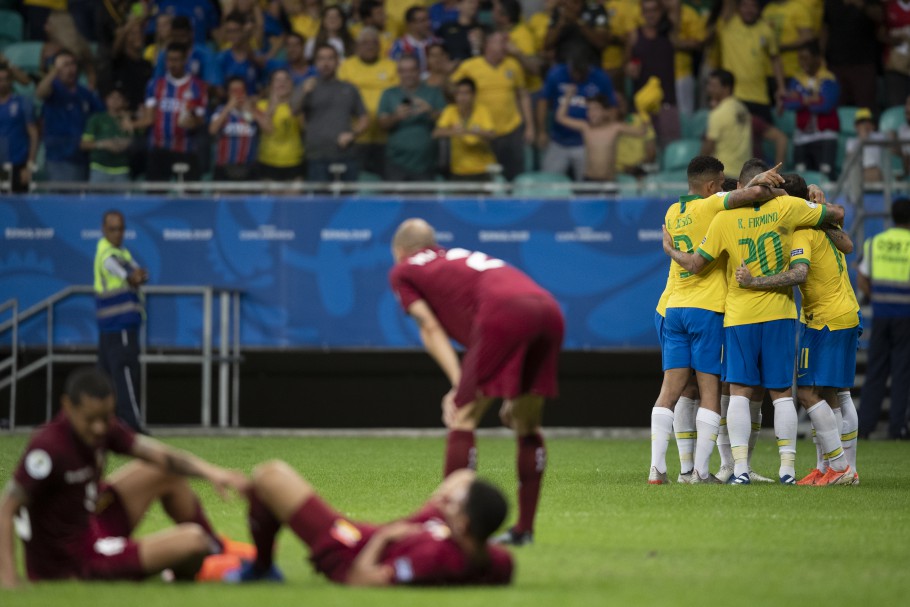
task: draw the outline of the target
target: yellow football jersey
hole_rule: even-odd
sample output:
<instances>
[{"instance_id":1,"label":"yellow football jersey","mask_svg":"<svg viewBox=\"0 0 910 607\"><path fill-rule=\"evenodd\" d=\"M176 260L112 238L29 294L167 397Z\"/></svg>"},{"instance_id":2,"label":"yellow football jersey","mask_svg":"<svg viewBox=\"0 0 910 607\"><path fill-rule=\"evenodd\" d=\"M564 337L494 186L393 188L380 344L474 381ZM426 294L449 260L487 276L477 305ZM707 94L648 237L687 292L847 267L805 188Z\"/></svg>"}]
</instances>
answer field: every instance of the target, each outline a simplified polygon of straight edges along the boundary
<instances>
[{"instance_id":1,"label":"yellow football jersey","mask_svg":"<svg viewBox=\"0 0 910 607\"><path fill-rule=\"evenodd\" d=\"M491 113L479 103L475 103L471 116L466 121L462 118L454 104L447 106L441 114L437 122L437 126L442 128L451 127L461 124L468 133L451 137L451 151L450 168L452 173L459 176L476 175L486 175L487 167L495 163L496 159L488 142L476 134L471 134L470 130L476 127L488 131L494 131L494 120Z\"/></svg>"},{"instance_id":2,"label":"yellow football jersey","mask_svg":"<svg viewBox=\"0 0 910 607\"><path fill-rule=\"evenodd\" d=\"M674 261L671 264L669 280L673 283L672 293L667 304L668 308L680 308L684 307L697 308L723 313L727 288L726 265L717 261L712 262L698 274L692 275ZM705 236L714 217L726 208L728 193L721 192L713 196L702 199L695 195L683 196L667 210L665 224L677 249L689 252L695 252L696 243L700 243Z\"/></svg>"},{"instance_id":3,"label":"yellow football jersey","mask_svg":"<svg viewBox=\"0 0 910 607\"><path fill-rule=\"evenodd\" d=\"M766 21L760 20L751 25L746 25L737 14L727 21L719 20L717 27L717 36L723 68L733 73L735 77L734 95L742 101L763 104L771 103L767 88L766 75L771 68L770 58L778 55L777 41L772 29Z\"/></svg>"},{"instance_id":4,"label":"yellow football jersey","mask_svg":"<svg viewBox=\"0 0 910 607\"><path fill-rule=\"evenodd\" d=\"M735 268L744 262L754 276L768 276L780 273L788 268L787 252L792 250L793 234L797 228L818 226L825 220L826 207L802 199L788 196L773 198L759 207L740 208L717 214L713 220L697 252L710 262L726 256L728 290L725 305L725 326L735 326L784 319L797 319L792 286L768 290L747 289L739 286L734 276Z\"/></svg>"},{"instance_id":5,"label":"yellow football jersey","mask_svg":"<svg viewBox=\"0 0 910 607\"><path fill-rule=\"evenodd\" d=\"M498 136L510 133L522 124L522 115L516 94L518 90L525 88L524 70L515 58L507 57L499 64L493 67L482 55L462 62L449 79L453 83L465 77L473 79L477 89L476 102L486 107L491 114L494 122L494 130Z\"/></svg>"},{"instance_id":6,"label":"yellow football jersey","mask_svg":"<svg viewBox=\"0 0 910 607\"><path fill-rule=\"evenodd\" d=\"M778 46L795 44L799 39L801 29L813 29L810 13L805 5L796 0L786 0L782 2L771 2L767 4L762 13L762 19L768 23L774 33ZM780 52L782 65L785 77L792 77L800 71L796 49ZM768 71L769 76L772 71Z\"/></svg>"},{"instance_id":7,"label":"yellow football jersey","mask_svg":"<svg viewBox=\"0 0 910 607\"><path fill-rule=\"evenodd\" d=\"M386 139L386 132L380 128L376 117L381 96L386 89L398 85L399 81L396 63L390 59L381 57L371 64L365 63L359 57L355 56L344 61L338 70L337 75L338 79L349 82L357 88L370 118L370 124L368 128L358 139L358 143L383 143Z\"/></svg>"},{"instance_id":8,"label":"yellow football jersey","mask_svg":"<svg viewBox=\"0 0 910 607\"><path fill-rule=\"evenodd\" d=\"M842 277L847 274L846 261L844 256L822 230L800 229L794 234L790 256L790 266L802 263L810 266L805 283L799 286L802 296L801 322L813 329L821 329L826 326L831 330L851 328L858 325L858 307L851 287L845 290Z\"/></svg>"},{"instance_id":9,"label":"yellow football jersey","mask_svg":"<svg viewBox=\"0 0 910 607\"><path fill-rule=\"evenodd\" d=\"M663 291L659 299L656 310L659 315L665 317L666 315L667 303L672 293L672 283L670 274L668 274L667 280Z\"/></svg>"}]
</instances>

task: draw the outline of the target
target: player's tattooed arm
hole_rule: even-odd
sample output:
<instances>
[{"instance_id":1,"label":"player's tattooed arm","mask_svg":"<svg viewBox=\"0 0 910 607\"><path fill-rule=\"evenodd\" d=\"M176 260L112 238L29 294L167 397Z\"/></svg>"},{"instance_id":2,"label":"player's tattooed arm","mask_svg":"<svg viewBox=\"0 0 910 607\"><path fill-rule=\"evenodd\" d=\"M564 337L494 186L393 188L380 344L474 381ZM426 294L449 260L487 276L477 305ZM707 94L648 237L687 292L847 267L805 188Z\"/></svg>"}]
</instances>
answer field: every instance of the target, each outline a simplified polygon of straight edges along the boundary
<instances>
[{"instance_id":1,"label":"player's tattooed arm","mask_svg":"<svg viewBox=\"0 0 910 607\"><path fill-rule=\"evenodd\" d=\"M15 544L14 533L14 518L22 505L27 505L27 497L23 489L13 480L9 480L0 497L0 588L15 588L20 582L16 569L14 548Z\"/></svg>"},{"instance_id":2,"label":"player's tattooed arm","mask_svg":"<svg viewBox=\"0 0 910 607\"><path fill-rule=\"evenodd\" d=\"M666 228L666 226L663 226L663 248L665 253L669 256L687 271L693 274L698 274L708 263L707 259L696 253L683 252L675 247L672 238Z\"/></svg>"},{"instance_id":3,"label":"player's tattooed arm","mask_svg":"<svg viewBox=\"0 0 910 607\"><path fill-rule=\"evenodd\" d=\"M778 196L786 195L786 192L782 189L761 184L762 185L753 185L727 193L726 204L728 209L738 208L763 203Z\"/></svg>"},{"instance_id":4,"label":"player's tattooed arm","mask_svg":"<svg viewBox=\"0 0 910 607\"><path fill-rule=\"evenodd\" d=\"M746 265L742 264L736 269L735 274L736 279L740 286L745 288L762 290L790 286L804 283L806 279L809 269L808 264L802 263L792 264L790 269L775 275L770 276L754 277Z\"/></svg>"},{"instance_id":5,"label":"player's tattooed arm","mask_svg":"<svg viewBox=\"0 0 910 607\"><path fill-rule=\"evenodd\" d=\"M245 491L249 485L249 480L242 473L222 468L192 454L169 446L154 439L144 436L137 436L132 452L132 456L157 466L169 473L180 476L204 478L210 482L221 496L225 497L229 488L239 493Z\"/></svg>"},{"instance_id":6,"label":"player's tattooed arm","mask_svg":"<svg viewBox=\"0 0 910 607\"><path fill-rule=\"evenodd\" d=\"M854 248L854 244L850 236L839 227L835 226L833 227L825 225L823 228L826 234L838 250L845 254L849 254L853 252Z\"/></svg>"}]
</instances>

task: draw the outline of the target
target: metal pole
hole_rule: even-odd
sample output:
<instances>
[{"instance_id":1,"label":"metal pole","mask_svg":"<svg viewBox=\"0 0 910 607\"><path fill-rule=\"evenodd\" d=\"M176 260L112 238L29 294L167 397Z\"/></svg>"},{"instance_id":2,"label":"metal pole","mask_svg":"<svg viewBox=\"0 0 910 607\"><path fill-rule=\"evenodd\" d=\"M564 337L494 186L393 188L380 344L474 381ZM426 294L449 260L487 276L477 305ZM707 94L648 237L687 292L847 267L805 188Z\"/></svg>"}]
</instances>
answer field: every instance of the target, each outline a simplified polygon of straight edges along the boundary
<instances>
[{"instance_id":1,"label":"metal pole","mask_svg":"<svg viewBox=\"0 0 910 607\"><path fill-rule=\"evenodd\" d=\"M17 389L18 357L18 300L13 299L12 308L12 370L10 390L10 411L9 418L10 430L15 430L16 414L16 393Z\"/></svg>"},{"instance_id":2,"label":"metal pole","mask_svg":"<svg viewBox=\"0 0 910 607\"><path fill-rule=\"evenodd\" d=\"M52 302L48 307L47 326L47 353L48 359L46 375L46 422L50 421L51 418L52 402L53 366L53 327L54 305Z\"/></svg>"},{"instance_id":3,"label":"metal pole","mask_svg":"<svg viewBox=\"0 0 910 607\"><path fill-rule=\"evenodd\" d=\"M206 287L203 294L203 333L202 337L203 343L202 382L201 417L202 427L211 427L211 402L212 380L211 376L212 366L212 303L213 296L211 287Z\"/></svg>"},{"instance_id":4,"label":"metal pole","mask_svg":"<svg viewBox=\"0 0 910 607\"><path fill-rule=\"evenodd\" d=\"M235 427L239 426L239 406L240 376L239 372L240 360L240 293L236 291L232 294L233 304L233 342L232 347L233 351L232 370L232 426Z\"/></svg>"},{"instance_id":5,"label":"metal pole","mask_svg":"<svg viewBox=\"0 0 910 607\"><path fill-rule=\"evenodd\" d=\"M219 293L220 303L220 316L219 371L219 427L228 427L228 395L230 362L228 362L230 329L230 295L225 289Z\"/></svg>"}]
</instances>

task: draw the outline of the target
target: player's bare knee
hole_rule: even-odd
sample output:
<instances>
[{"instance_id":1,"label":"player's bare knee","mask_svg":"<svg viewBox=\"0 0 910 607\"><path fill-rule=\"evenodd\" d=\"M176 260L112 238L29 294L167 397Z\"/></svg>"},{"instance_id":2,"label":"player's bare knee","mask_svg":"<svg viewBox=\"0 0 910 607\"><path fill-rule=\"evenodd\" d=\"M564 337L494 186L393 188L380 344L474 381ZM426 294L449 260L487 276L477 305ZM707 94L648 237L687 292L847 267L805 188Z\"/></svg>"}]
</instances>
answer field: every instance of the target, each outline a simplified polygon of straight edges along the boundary
<instances>
[{"instance_id":1,"label":"player's bare knee","mask_svg":"<svg viewBox=\"0 0 910 607\"><path fill-rule=\"evenodd\" d=\"M202 527L195 523L183 523L178 526L180 532L180 536L187 553L192 556L206 555L211 552L212 541L210 537Z\"/></svg>"},{"instance_id":2,"label":"player's bare knee","mask_svg":"<svg viewBox=\"0 0 910 607\"><path fill-rule=\"evenodd\" d=\"M251 476L254 486L258 488L266 488L280 481L281 477L285 476L291 468L283 461L276 459L259 464L254 468Z\"/></svg>"}]
</instances>

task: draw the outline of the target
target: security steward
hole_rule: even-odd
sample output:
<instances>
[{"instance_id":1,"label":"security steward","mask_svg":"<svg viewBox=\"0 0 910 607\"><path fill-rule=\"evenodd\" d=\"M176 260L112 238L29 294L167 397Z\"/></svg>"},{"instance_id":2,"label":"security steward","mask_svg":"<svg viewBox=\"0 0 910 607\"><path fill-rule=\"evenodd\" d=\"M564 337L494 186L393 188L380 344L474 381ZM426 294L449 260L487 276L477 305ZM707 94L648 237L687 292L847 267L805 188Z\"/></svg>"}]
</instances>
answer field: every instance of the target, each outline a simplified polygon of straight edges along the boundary
<instances>
[{"instance_id":1,"label":"security steward","mask_svg":"<svg viewBox=\"0 0 910 607\"><path fill-rule=\"evenodd\" d=\"M865 242L863 261L859 265L858 286L872 303L873 319L867 371L859 413L859 436L866 437L876 429L889 374L891 378L891 397L888 434L890 439L908 439L907 419L908 399L910 395L910 199L901 198L893 201L891 211L894 226Z\"/></svg>"},{"instance_id":2,"label":"security steward","mask_svg":"<svg viewBox=\"0 0 910 607\"><path fill-rule=\"evenodd\" d=\"M140 420L139 401L140 390L139 343L139 331L144 315L139 287L148 281L148 272L137 264L130 253L123 245L125 222L123 214L115 209L104 213L102 224L102 238L98 241L94 265L94 288L96 300L96 313L99 329L99 348L98 355L99 367L111 376L116 392L116 413L121 420L136 431L145 432Z\"/></svg>"}]
</instances>

